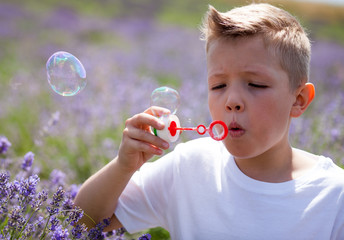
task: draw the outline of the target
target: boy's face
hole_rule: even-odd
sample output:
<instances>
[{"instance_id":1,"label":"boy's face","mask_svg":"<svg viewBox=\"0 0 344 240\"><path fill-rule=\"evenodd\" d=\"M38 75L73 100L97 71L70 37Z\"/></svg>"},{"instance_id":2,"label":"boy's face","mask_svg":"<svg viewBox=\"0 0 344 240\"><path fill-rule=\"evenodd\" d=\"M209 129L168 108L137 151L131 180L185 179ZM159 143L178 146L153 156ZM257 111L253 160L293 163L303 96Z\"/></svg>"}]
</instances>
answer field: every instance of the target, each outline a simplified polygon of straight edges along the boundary
<instances>
[{"instance_id":1,"label":"boy's face","mask_svg":"<svg viewBox=\"0 0 344 240\"><path fill-rule=\"evenodd\" d=\"M288 134L290 119L290 112L296 98L289 87L289 79L287 74L281 67L277 58L273 56L267 51L262 38L259 35L254 37L221 40L216 40L210 44L207 54L208 84L208 101L209 107L213 120L222 120L227 124L229 131L227 138L223 141L229 152L238 159L256 157L269 150L284 147L288 144Z\"/></svg>"}]
</instances>

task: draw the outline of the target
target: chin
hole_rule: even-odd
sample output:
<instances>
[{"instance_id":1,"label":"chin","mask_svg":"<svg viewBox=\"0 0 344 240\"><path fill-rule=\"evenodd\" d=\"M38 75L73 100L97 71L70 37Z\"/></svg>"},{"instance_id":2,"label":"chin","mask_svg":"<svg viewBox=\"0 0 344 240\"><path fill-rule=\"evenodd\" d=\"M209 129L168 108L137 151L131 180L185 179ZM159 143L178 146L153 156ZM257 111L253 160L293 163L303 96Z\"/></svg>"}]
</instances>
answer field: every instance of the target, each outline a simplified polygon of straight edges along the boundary
<instances>
[{"instance_id":1,"label":"chin","mask_svg":"<svg viewBox=\"0 0 344 240\"><path fill-rule=\"evenodd\" d=\"M248 148L247 145L242 147L235 146L235 144L226 142L223 142L227 150L234 158L239 159L247 159L256 157L259 154L251 148Z\"/></svg>"}]
</instances>

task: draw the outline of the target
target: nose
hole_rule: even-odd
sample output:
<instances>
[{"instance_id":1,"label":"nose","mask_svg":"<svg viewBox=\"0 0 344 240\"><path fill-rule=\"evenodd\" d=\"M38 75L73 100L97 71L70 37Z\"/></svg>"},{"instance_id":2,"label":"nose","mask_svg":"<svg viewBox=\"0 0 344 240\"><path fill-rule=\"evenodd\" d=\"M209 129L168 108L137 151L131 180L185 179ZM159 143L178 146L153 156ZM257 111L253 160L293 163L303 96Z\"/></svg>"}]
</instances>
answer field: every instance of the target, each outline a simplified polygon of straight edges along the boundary
<instances>
[{"instance_id":1,"label":"nose","mask_svg":"<svg viewBox=\"0 0 344 240\"><path fill-rule=\"evenodd\" d=\"M245 107L244 108L244 104L242 98L241 98L239 93L230 93L227 99L226 106L226 111L231 112L243 112Z\"/></svg>"}]
</instances>

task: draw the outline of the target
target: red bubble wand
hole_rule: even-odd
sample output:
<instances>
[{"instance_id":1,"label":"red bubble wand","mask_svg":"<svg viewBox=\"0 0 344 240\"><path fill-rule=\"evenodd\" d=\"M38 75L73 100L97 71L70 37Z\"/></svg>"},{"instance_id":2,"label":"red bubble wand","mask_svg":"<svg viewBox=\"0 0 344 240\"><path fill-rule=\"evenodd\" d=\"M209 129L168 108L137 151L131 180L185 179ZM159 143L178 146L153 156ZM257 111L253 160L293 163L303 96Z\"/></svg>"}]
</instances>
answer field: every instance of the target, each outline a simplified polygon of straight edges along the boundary
<instances>
[{"instance_id":1,"label":"red bubble wand","mask_svg":"<svg viewBox=\"0 0 344 240\"><path fill-rule=\"evenodd\" d=\"M175 90L171 88L167 87L159 87L152 92L151 97L151 106L157 106L165 108L170 110L171 114L160 116L152 110L155 116L156 116L165 123L165 128L162 130L153 129L153 133L163 139L169 142L175 142L179 138L179 134L183 131L196 131L199 135L204 135L207 131L214 140L220 141L226 138L228 134L228 129L225 123L221 121L217 120L212 122L207 129L204 125L199 125L196 127L181 127L180 122L178 118L174 113L176 112L179 105L180 101L179 93Z\"/></svg>"},{"instance_id":2,"label":"red bubble wand","mask_svg":"<svg viewBox=\"0 0 344 240\"><path fill-rule=\"evenodd\" d=\"M171 136L175 136L176 135L178 130L181 131L196 131L200 135L204 135L207 131L211 137L215 140L220 141L226 138L228 134L228 129L224 122L217 120L211 123L207 129L204 125L199 125L196 127L177 127L177 125L175 121L171 121L170 126L166 129L168 129Z\"/></svg>"}]
</instances>

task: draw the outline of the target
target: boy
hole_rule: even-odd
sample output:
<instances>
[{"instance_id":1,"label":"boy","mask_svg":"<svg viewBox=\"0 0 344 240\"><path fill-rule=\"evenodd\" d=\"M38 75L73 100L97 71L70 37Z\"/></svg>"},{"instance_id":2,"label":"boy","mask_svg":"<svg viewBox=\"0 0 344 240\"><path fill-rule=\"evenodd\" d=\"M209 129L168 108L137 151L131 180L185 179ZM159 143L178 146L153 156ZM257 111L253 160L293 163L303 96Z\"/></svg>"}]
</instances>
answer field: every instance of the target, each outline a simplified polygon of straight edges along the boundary
<instances>
[{"instance_id":1,"label":"boy","mask_svg":"<svg viewBox=\"0 0 344 240\"><path fill-rule=\"evenodd\" d=\"M221 13L210 7L202 29L206 43L208 79L208 104L213 120L223 120L227 125L230 133L221 143L208 138L202 138L178 145L175 150L153 163L145 163L154 155L161 155L168 147L168 143L150 133L150 126L161 130L164 124L152 116L152 108L127 120L118 156L111 162L84 183L77 196L75 203L96 221L111 217L111 228L125 227L130 233L161 225L171 233L171 239L344 239L344 171L335 165L332 160L290 147L288 134L291 118L300 117L314 98L314 87L308 80L310 53L310 42L297 20L285 11L267 4L252 4ZM84 218L86 224L91 225L91 220ZM159 109L163 115L166 110Z\"/></svg>"}]
</instances>

